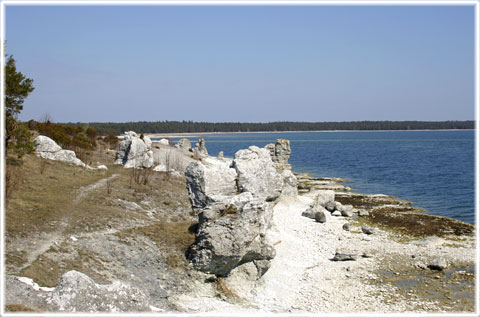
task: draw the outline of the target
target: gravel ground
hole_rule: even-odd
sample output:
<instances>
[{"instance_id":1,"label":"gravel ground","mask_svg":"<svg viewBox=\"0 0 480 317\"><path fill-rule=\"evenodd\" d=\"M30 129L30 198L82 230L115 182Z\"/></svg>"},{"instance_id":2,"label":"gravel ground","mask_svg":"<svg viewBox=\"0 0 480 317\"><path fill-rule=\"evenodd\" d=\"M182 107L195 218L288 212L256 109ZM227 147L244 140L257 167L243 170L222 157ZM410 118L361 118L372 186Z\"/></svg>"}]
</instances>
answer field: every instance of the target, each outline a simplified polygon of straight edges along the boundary
<instances>
[{"instance_id":1,"label":"gravel ground","mask_svg":"<svg viewBox=\"0 0 480 317\"><path fill-rule=\"evenodd\" d=\"M319 223L300 215L312 201L307 195L296 198L283 197L274 208L274 225L269 233L270 242L275 243L277 253L271 267L263 277L249 288L244 286L249 284L248 280L241 281L238 276L232 277L229 286L232 291L245 301L224 302L212 297L212 289L204 285L199 285L195 294L186 294L174 300L182 311L238 313L262 312L291 313L372 312L377 313L410 312L474 312L473 283L473 273L470 274L469 284L461 284L458 279L453 279L457 271L450 274L450 284L446 283L445 271L439 272L424 268L437 256L445 257L450 267L465 267L474 263L475 257L475 245L473 237L460 241L437 239L422 241L404 241L390 232L378 230L372 235L365 235L351 218L337 217L330 217L326 223ZM359 258L355 261L331 261L337 251L356 254ZM450 288L451 284L465 286L468 294L466 298L454 298L458 288ZM350 221L352 225L350 231L343 230L341 226ZM425 276L426 285L417 282L420 276Z\"/></svg>"}]
</instances>

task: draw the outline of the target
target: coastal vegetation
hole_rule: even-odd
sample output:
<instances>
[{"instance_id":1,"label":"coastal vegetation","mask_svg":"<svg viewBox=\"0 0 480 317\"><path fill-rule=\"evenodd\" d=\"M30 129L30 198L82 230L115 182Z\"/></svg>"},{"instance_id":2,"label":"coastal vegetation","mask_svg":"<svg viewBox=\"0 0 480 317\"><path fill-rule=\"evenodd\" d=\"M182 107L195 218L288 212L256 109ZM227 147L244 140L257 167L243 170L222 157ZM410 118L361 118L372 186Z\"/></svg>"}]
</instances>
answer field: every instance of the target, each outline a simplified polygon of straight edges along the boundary
<instances>
[{"instance_id":1,"label":"coastal vegetation","mask_svg":"<svg viewBox=\"0 0 480 317\"><path fill-rule=\"evenodd\" d=\"M139 122L125 122L121 123L113 122L108 122L74 123L77 125L82 125L95 128L98 133L103 135L112 134L120 134L126 131L135 131L138 133L189 133L212 132L257 132L280 131L318 131L323 130L327 131L344 130L426 130L453 129L475 129L475 121L361 121L339 122L297 122L285 121L262 123L222 122L168 121L159 121L153 122L141 121Z\"/></svg>"}]
</instances>

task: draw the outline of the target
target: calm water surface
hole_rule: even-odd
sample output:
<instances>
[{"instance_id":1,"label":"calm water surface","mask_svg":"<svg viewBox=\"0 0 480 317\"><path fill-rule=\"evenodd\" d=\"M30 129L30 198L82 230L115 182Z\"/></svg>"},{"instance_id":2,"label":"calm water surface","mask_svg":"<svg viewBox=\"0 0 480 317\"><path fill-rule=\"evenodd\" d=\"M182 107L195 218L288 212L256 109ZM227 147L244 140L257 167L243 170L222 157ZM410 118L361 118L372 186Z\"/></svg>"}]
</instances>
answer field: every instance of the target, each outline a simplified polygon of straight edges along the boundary
<instances>
[{"instance_id":1,"label":"calm water surface","mask_svg":"<svg viewBox=\"0 0 480 317\"><path fill-rule=\"evenodd\" d=\"M366 193L378 193L396 196L401 199L413 201L415 206L423 208L429 213L453 218L472 223L475 219L474 185L474 143L475 135L474 131L388 131L383 132L324 132L292 133L251 133L200 135L190 138L193 145L200 136L205 138L209 155L217 155L219 151L224 151L224 156L233 157L236 151L254 145L262 147L269 143L273 143L279 138L290 139L292 151L290 162L295 172L308 172L315 177L341 177L351 180L346 184L357 192Z\"/></svg>"}]
</instances>

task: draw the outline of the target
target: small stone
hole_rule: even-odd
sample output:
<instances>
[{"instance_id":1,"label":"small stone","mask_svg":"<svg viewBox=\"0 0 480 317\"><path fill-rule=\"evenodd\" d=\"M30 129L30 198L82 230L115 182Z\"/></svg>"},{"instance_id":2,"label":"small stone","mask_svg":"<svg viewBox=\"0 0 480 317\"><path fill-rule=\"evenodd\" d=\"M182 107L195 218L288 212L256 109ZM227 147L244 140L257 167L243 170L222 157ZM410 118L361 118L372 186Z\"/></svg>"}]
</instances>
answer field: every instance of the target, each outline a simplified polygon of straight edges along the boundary
<instances>
[{"instance_id":1,"label":"small stone","mask_svg":"<svg viewBox=\"0 0 480 317\"><path fill-rule=\"evenodd\" d=\"M336 261L356 261L358 257L356 254L340 251L336 251L334 258L331 260Z\"/></svg>"},{"instance_id":2,"label":"small stone","mask_svg":"<svg viewBox=\"0 0 480 317\"><path fill-rule=\"evenodd\" d=\"M346 223L342 226L342 229L346 231L350 231L350 225L348 222Z\"/></svg>"},{"instance_id":3,"label":"small stone","mask_svg":"<svg viewBox=\"0 0 480 317\"><path fill-rule=\"evenodd\" d=\"M369 212L367 210L363 209L359 209L358 211L358 215L363 217L364 216L368 216L369 214Z\"/></svg>"},{"instance_id":4,"label":"small stone","mask_svg":"<svg viewBox=\"0 0 480 317\"><path fill-rule=\"evenodd\" d=\"M304 211L303 211L301 215L308 218L315 219L315 213L313 209L314 208L310 208L308 209Z\"/></svg>"},{"instance_id":5,"label":"small stone","mask_svg":"<svg viewBox=\"0 0 480 317\"><path fill-rule=\"evenodd\" d=\"M339 210L335 210L332 214L334 216L341 216L342 215L340 211Z\"/></svg>"},{"instance_id":6,"label":"small stone","mask_svg":"<svg viewBox=\"0 0 480 317\"><path fill-rule=\"evenodd\" d=\"M373 229L375 228L372 228L366 225L364 225L364 227L363 225L361 229L362 231L362 232L368 235L369 235L373 234L375 230Z\"/></svg>"},{"instance_id":7,"label":"small stone","mask_svg":"<svg viewBox=\"0 0 480 317\"><path fill-rule=\"evenodd\" d=\"M317 211L314 216L315 217L315 221L320 223L324 223L328 220L326 220L326 216L323 211Z\"/></svg>"},{"instance_id":8,"label":"small stone","mask_svg":"<svg viewBox=\"0 0 480 317\"><path fill-rule=\"evenodd\" d=\"M351 205L344 205L340 210L342 216L347 217L352 217L353 215L353 206Z\"/></svg>"},{"instance_id":9,"label":"small stone","mask_svg":"<svg viewBox=\"0 0 480 317\"><path fill-rule=\"evenodd\" d=\"M336 205L334 201L330 201L326 203L325 208L327 210L330 212L332 212L336 210Z\"/></svg>"},{"instance_id":10,"label":"small stone","mask_svg":"<svg viewBox=\"0 0 480 317\"><path fill-rule=\"evenodd\" d=\"M432 270L438 270L440 271L446 268L447 267L447 263L444 257L437 257L430 263L432 264L428 265L428 268Z\"/></svg>"}]
</instances>

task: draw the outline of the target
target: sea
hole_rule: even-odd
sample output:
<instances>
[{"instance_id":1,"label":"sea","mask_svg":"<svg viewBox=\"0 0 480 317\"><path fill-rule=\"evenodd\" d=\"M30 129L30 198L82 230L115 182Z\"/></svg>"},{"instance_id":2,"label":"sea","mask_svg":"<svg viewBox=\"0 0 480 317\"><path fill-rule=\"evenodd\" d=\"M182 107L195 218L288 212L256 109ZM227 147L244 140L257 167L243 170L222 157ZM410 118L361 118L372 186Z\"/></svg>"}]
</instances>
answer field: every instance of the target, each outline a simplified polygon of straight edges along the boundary
<instances>
[{"instance_id":1,"label":"sea","mask_svg":"<svg viewBox=\"0 0 480 317\"><path fill-rule=\"evenodd\" d=\"M348 183L343 184L360 193L392 195L404 200L412 201L414 206L424 209L426 213L448 217L475 224L475 132L471 130L453 130L451 131L390 131L334 132L233 133L199 134L187 136L193 146L200 136L205 139L208 152L215 157L222 150L225 157L233 157L236 151L254 145L262 147L281 138L290 140L292 152L289 160L294 172L306 172L315 177L338 177L347 179ZM171 138L173 142L180 138Z\"/></svg>"}]
</instances>

